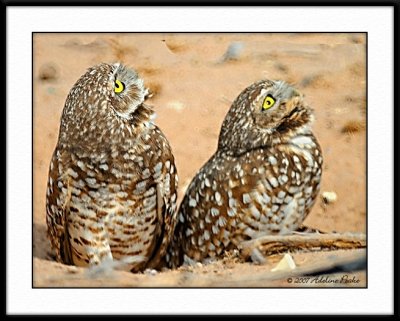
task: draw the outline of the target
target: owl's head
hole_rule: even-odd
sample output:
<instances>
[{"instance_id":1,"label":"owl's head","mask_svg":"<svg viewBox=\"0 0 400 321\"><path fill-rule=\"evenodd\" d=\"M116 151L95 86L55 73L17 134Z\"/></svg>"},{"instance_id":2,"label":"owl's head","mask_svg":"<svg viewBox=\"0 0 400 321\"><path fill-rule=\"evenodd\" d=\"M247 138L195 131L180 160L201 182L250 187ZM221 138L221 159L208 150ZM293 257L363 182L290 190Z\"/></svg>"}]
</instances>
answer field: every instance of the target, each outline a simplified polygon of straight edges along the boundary
<instances>
[{"instance_id":1,"label":"owl's head","mask_svg":"<svg viewBox=\"0 0 400 321\"><path fill-rule=\"evenodd\" d=\"M91 143L95 141L112 134L119 135L121 130L125 130L128 126L131 133L135 127L140 127L141 124L147 124L151 119L153 111L149 106L144 104L148 91L144 86L143 80L139 76L137 72L119 63L112 64L102 63L88 69L86 73L77 81L67 97L61 121L61 133L60 137L66 139L75 138L83 144L87 141Z\"/></svg>"},{"instance_id":2,"label":"owl's head","mask_svg":"<svg viewBox=\"0 0 400 321\"><path fill-rule=\"evenodd\" d=\"M231 152L242 153L250 149L271 144L275 141L280 139L284 134L293 134L296 130L307 129L313 118L312 111L305 103L303 99L304 97L299 91L284 81L280 81L262 80L251 85L242 91L242 93L236 98L226 116L222 126L219 141L219 149L224 149Z\"/></svg>"},{"instance_id":3,"label":"owl's head","mask_svg":"<svg viewBox=\"0 0 400 321\"><path fill-rule=\"evenodd\" d=\"M116 144L130 141L129 138L136 139L137 134L146 126L152 126L153 109L144 103L148 92L144 86L143 81L135 71L119 63L111 64L103 63L88 69L86 73L80 77L68 94L61 119L59 142L64 145L78 149L82 146L82 150L107 150L112 142Z\"/></svg>"},{"instance_id":4,"label":"owl's head","mask_svg":"<svg viewBox=\"0 0 400 321\"><path fill-rule=\"evenodd\" d=\"M77 81L71 90L66 102L65 112L79 114L83 117L86 114L96 112L108 114L114 112L116 116L126 119L131 118L140 105L143 103L148 92L137 72L119 63L112 64L102 63L88 69L86 73Z\"/></svg>"}]
</instances>

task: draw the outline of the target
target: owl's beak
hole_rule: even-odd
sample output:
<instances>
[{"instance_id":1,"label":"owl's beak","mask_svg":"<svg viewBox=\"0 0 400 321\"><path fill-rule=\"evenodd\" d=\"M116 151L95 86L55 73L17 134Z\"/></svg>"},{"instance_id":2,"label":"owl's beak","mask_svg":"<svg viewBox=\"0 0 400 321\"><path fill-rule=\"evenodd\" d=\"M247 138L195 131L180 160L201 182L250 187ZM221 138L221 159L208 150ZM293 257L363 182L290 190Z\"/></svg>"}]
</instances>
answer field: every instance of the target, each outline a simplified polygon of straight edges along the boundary
<instances>
[{"instance_id":1,"label":"owl's beak","mask_svg":"<svg viewBox=\"0 0 400 321\"><path fill-rule=\"evenodd\" d=\"M292 97L302 96L301 93L294 88L292 88Z\"/></svg>"},{"instance_id":2,"label":"owl's beak","mask_svg":"<svg viewBox=\"0 0 400 321\"><path fill-rule=\"evenodd\" d=\"M303 97L301 94L297 94L299 95L295 95L288 99L286 103L286 112L289 117L294 114L297 110L302 107Z\"/></svg>"}]
</instances>

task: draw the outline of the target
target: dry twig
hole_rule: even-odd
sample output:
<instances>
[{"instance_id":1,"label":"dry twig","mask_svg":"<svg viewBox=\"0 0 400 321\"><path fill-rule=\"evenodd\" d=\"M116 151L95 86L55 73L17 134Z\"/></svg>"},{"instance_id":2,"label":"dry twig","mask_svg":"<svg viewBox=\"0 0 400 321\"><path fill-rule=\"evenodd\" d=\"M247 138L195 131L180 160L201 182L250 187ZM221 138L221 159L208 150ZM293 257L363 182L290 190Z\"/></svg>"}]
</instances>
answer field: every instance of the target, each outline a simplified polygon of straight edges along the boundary
<instances>
[{"instance_id":1,"label":"dry twig","mask_svg":"<svg viewBox=\"0 0 400 321\"><path fill-rule=\"evenodd\" d=\"M361 233L333 233L329 234L311 233L305 233L307 234L285 235L270 235L259 237L259 238L244 242L240 246L241 255L245 259L250 258L255 249L262 253L265 256L288 251L309 250L317 250L326 249L330 250L364 248L366 247L366 235Z\"/></svg>"}]
</instances>

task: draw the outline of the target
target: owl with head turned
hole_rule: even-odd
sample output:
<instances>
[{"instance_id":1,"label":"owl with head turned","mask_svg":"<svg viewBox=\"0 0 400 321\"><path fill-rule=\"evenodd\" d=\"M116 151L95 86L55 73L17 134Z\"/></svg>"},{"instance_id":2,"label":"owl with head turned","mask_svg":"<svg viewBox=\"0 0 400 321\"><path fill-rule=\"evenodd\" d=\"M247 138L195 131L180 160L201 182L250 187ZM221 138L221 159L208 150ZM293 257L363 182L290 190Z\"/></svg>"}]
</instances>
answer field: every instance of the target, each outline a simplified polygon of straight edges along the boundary
<instances>
[{"instance_id":1,"label":"owl with head turned","mask_svg":"<svg viewBox=\"0 0 400 321\"><path fill-rule=\"evenodd\" d=\"M46 216L48 235L55 252L57 261L67 264L81 266L98 265L105 261L118 262L120 268L135 272L157 267L164 256L173 234L177 218L176 206L178 177L170 144L162 132L153 122L153 110L145 101L148 93L143 81L135 71L119 63L111 64L102 63L91 68L77 81L69 93L62 113L58 141L51 160L48 178L46 205Z\"/></svg>"},{"instance_id":2,"label":"owl with head turned","mask_svg":"<svg viewBox=\"0 0 400 321\"><path fill-rule=\"evenodd\" d=\"M299 228L313 206L320 188L323 159L320 146L312 131L313 111L306 102L303 95L292 86L283 81L261 80L243 90L233 103L224 119L220 132L217 151L196 174L188 187L178 211L178 221L174 238L166 255L166 260L172 268L184 263L202 262L223 256L227 251L238 248L241 243L263 235L286 234Z\"/></svg>"}]
</instances>

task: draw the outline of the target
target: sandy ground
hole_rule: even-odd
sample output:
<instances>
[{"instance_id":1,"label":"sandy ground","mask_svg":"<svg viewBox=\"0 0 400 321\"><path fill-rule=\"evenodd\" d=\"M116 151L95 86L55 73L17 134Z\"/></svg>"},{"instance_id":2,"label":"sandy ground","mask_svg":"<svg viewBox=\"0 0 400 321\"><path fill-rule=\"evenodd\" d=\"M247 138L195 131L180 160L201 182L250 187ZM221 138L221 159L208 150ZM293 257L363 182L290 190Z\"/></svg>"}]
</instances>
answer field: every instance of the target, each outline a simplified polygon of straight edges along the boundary
<instances>
[{"instance_id":1,"label":"sandy ground","mask_svg":"<svg viewBox=\"0 0 400 321\"><path fill-rule=\"evenodd\" d=\"M270 270L282 258L282 254L270 257L264 265L240 262L235 258L227 258L221 261L193 267L182 267L174 271L148 271L136 274L118 271L95 271L57 264L52 258L50 244L46 237L45 212L45 198L48 167L57 139L60 115L68 92L76 81L90 66L102 62L122 62L136 69L154 94L148 103L153 105L158 116L156 122L170 141L175 157L179 175L179 202L183 196L186 187L197 171L215 151L221 123L232 102L243 89L253 82L264 78L284 80L294 85L305 94L307 100L315 110L314 131L322 147L324 158L322 191L334 191L337 195L337 202L325 205L320 197L305 222L306 226L326 232L366 232L366 40L363 34L139 34L35 34L33 38L33 81L34 85L33 126L34 161L33 166L33 287L212 287L225 287L355 286L362 287L366 285L366 271L350 272L349 278L355 277L360 282L344 283L324 282L288 283L287 278L274 280ZM336 257L341 258L351 257L364 250L311 253L294 253L293 257L297 267L304 267ZM237 51L230 61L221 58L232 43ZM339 279L346 273L342 272L328 277Z\"/></svg>"}]
</instances>

